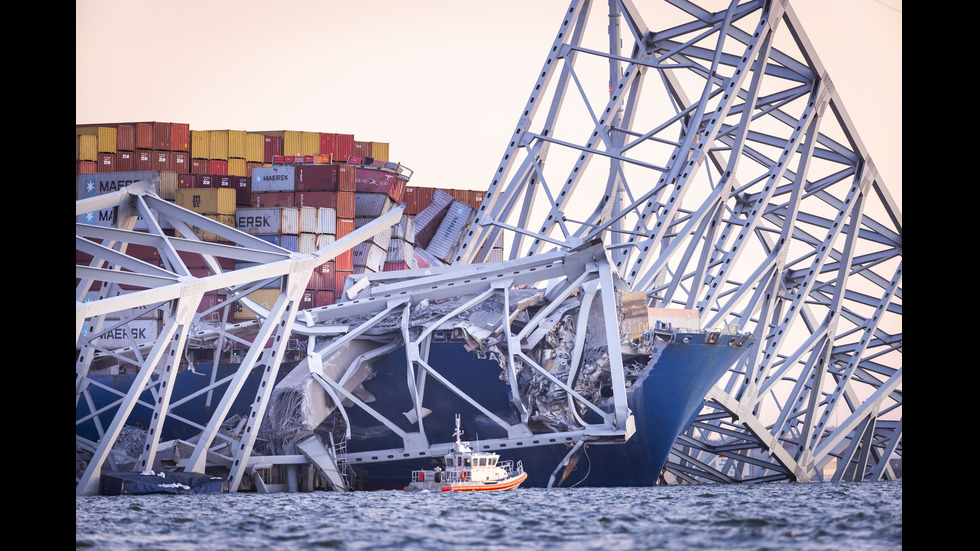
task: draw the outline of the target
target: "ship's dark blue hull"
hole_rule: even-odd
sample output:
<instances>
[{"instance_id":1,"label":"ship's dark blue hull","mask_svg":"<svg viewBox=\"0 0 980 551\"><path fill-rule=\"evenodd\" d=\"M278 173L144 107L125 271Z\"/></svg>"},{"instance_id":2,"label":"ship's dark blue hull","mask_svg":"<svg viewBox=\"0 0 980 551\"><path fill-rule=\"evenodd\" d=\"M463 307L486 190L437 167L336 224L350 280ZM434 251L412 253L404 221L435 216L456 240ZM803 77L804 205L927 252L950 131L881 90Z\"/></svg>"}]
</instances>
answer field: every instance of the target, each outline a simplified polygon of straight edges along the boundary
<instances>
[{"instance_id":1,"label":"ship's dark blue hull","mask_svg":"<svg viewBox=\"0 0 980 551\"><path fill-rule=\"evenodd\" d=\"M673 443L698 412L705 394L747 349L729 344L728 336L716 344L704 343L704 334L693 333L686 343L679 337L664 348L655 364L627 390L628 404L635 421L635 432L624 444L588 444L573 468L558 473L555 484L563 486L648 486L656 483ZM519 424L520 417L511 401L509 384L501 378L501 367L494 357L480 358L465 349L462 342L436 342L431 345L428 364L449 382L509 424ZM423 429L429 444L449 442L453 433L456 413L460 415L465 439L474 442L507 437L506 431L459 395L429 375L425 383L423 406L432 412L423 418ZM409 372L403 349L372 362L376 375L362 384L375 398L367 404L409 434L419 430L404 414L414 409L406 387L410 376L414 381L418 371ZM523 487L544 487L574 443L563 440L555 444L511 449L493 449L504 460L520 460L529 476ZM352 435L346 450L352 458L361 452L400 449L404 444L401 437L358 407L347 406ZM432 467L432 456L406 461L351 463L360 474L363 489L401 489L411 479L411 470ZM219 387L208 406L204 394L173 410L177 414L201 426L206 425L225 388ZM173 403L209 384L211 365L198 364L195 369L204 375L182 370L175 383ZM259 372L255 372L247 381L231 412L247 415L257 389ZM201 431L192 426L167 420L160 440L189 439ZM92 379L125 393L135 377L131 375L96 376ZM149 426L150 407L139 404L130 416L127 424ZM92 420L76 426L76 434L92 440L98 440ZM93 388L96 410L113 399L113 395ZM542 439L555 433L542 424L529 426ZM108 427L116 411L114 407L101 414L102 427ZM218 379L232 374L237 366L220 365ZM76 419L88 414L89 409L83 399L77 408ZM280 369L280 379L292 368L291 364ZM145 392L142 402L152 404L152 398Z\"/></svg>"},{"instance_id":2,"label":"ship's dark blue hull","mask_svg":"<svg viewBox=\"0 0 980 551\"><path fill-rule=\"evenodd\" d=\"M705 344L703 334L691 334L691 342L674 341L665 348L656 364L628 390L628 405L634 416L636 431L625 444L589 444L564 482L560 471L555 484L612 487L654 485L674 442L700 409L703 397L745 351L745 347L728 345L728 338L717 344ZM430 365L462 391L478 398L481 403L507 422L516 423L519 419L509 397L510 386L500 379L501 368L494 359L478 359L464 349L462 343L433 343L430 353ZM452 434L455 414L460 414L465 437L472 442L505 437L506 432L466 401L430 377L426 383L423 406L433 411L423 419L423 427L429 443L448 442ZM407 379L405 355L395 353L374 365L379 375L363 385L378 398L370 405L390 419L397 420L400 428L409 433L419 430L402 414L413 408L405 389ZM492 449L504 459L521 460L529 476L523 487L546 487L552 474L573 445L562 440L559 444L529 447L518 450ZM372 450L401 448L403 444L399 437L365 413L351 407L352 440L348 443L348 453ZM431 468L432 457L418 460L355 465L362 474L364 487L372 489L401 488L410 480L411 469ZM402 392L393 392L392 384L401 386Z\"/></svg>"},{"instance_id":3,"label":"ship's dark blue hull","mask_svg":"<svg viewBox=\"0 0 980 551\"><path fill-rule=\"evenodd\" d=\"M193 396L211 383L212 364L198 363L193 370L182 370L176 374L170 404L180 404L172 409L172 413L199 426L206 426L227 388L227 383L217 386L209 398L208 393ZM99 411L98 418L103 429L108 428L118 410L117 406L107 407L129 391L136 377L135 373L114 375L101 374L88 376L92 382L88 389L95 407L91 409L85 399L81 399L76 407L76 421L89 418L92 411ZM247 415L252 404L261 378L261 369L253 369L252 373L248 376L231 409L232 414ZM154 398L149 390L145 390L128 418L126 424L145 428L149 426ZM162 430L161 441L192 438L200 433L201 429L189 424L168 418ZM91 418L76 424L76 435L95 442L99 439L95 421ZM235 364L219 364L215 381L220 381L234 374L239 366ZM282 364L277 380L286 375L296 364Z\"/></svg>"}]
</instances>

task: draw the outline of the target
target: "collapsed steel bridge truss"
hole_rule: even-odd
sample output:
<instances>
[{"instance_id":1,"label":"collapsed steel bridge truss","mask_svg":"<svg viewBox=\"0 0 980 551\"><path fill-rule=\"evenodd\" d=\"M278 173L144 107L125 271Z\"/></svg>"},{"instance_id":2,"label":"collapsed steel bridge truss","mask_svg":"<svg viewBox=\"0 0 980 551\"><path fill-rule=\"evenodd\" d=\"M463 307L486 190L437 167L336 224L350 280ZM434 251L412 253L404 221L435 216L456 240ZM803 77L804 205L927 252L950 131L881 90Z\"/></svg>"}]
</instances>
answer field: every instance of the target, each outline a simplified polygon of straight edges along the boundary
<instances>
[{"instance_id":1,"label":"collapsed steel bridge truss","mask_svg":"<svg viewBox=\"0 0 980 551\"><path fill-rule=\"evenodd\" d=\"M706 400L703 414L678 441L668 467L677 481L811 480L818 477L858 480L894 477L887 459L901 453L902 225L900 208L890 195L789 2L768 1L694 2L685 0L589 2L571 1L479 211L456 258L458 265L481 260L485 244L503 233L512 259L601 237L612 253L618 272L633 290L647 293L650 306L697 308L705 327L734 327L752 332L761 343Z\"/></svg>"},{"instance_id":2,"label":"collapsed steel bridge truss","mask_svg":"<svg viewBox=\"0 0 980 551\"><path fill-rule=\"evenodd\" d=\"M77 204L77 214L117 207L116 228L77 224L76 249L94 258L88 267L76 267L76 341L81 351L76 367L76 403L87 398L88 372L94 358L110 356L143 367L112 421L89 446L94 456L77 486L77 494L95 493L100 470L114 461L112 447L130 411L149 387L155 396L153 420L136 469L153 466L164 421L175 418L169 392L176 367L188 339L213 339L217 355L225 338L252 345L209 421L185 462L185 470L201 472L211 461L229 465L236 490L253 457L252 450L289 336L309 336L310 359L319 359L333 346L442 292L462 297L461 286L478 296L513 285L547 282L551 298L587 287L607 302L613 287L646 293L650 306L698 309L703 327L752 332L759 343L705 399L702 413L676 443L668 465L668 476L679 482L813 480L835 463L831 478L862 480L893 477L887 458L901 453L901 213L880 178L788 3L743 2L711 11L686 2L665 2L679 10L675 19L656 11L656 22L670 22L654 30L630 1L598 6L574 0L567 9L527 104L453 266L410 279L363 278L349 283L348 301L321 310L299 311L299 300L314 268L399 220L400 208L312 255L292 253L164 201L143 184ZM151 311L164 311L163 329L153 346L101 349L98 337ZM620 367L612 411L602 411L602 423L567 431L574 443L588 438L625 439L630 434ZM202 323L201 296L213 289L226 289L230 299L215 310L239 303L257 314L257 321L216 326ZM263 371L249 417L232 437L221 431L228 409L252 370ZM418 391L426 373L424 333L438 326L435 322L421 333L402 330ZM274 280L283 292L274 306L265 309L245 296ZM126 254L126 244L157 247L165 268L148 265ZM357 403L358 397L338 379L317 378L327 395ZM498 233L504 233L509 263L481 264ZM440 454L440 444L427 443L420 432L403 434L405 449ZM190 253L206 260L213 275L193 278L181 259ZM337 328L329 320L356 314L368 316L360 325ZM529 437L523 425L500 420L512 441ZM252 263L247 269L221 270L218 257ZM216 234L231 245L202 241L193 228ZM184 237L168 237L154 221L163 219ZM138 215L151 224L149 232L131 231ZM85 302L94 282L101 282L98 299ZM527 335L507 327L505 336L519 340ZM603 24L587 25L594 11ZM126 313L108 323L107 313ZM508 304L504 320L517 308Z\"/></svg>"}]
</instances>

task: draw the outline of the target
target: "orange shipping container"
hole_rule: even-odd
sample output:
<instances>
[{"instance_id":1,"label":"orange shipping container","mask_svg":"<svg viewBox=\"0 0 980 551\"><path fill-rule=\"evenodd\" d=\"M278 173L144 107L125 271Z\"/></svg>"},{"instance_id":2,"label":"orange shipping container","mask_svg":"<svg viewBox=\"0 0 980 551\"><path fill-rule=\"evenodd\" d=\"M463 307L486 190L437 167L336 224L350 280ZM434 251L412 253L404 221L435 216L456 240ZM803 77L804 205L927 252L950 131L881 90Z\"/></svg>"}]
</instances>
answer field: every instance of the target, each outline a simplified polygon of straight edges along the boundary
<instances>
[{"instance_id":1,"label":"orange shipping container","mask_svg":"<svg viewBox=\"0 0 980 551\"><path fill-rule=\"evenodd\" d=\"M355 206L356 194L353 192L339 191L337 194L337 214L338 218L353 219L355 216Z\"/></svg>"}]
</instances>

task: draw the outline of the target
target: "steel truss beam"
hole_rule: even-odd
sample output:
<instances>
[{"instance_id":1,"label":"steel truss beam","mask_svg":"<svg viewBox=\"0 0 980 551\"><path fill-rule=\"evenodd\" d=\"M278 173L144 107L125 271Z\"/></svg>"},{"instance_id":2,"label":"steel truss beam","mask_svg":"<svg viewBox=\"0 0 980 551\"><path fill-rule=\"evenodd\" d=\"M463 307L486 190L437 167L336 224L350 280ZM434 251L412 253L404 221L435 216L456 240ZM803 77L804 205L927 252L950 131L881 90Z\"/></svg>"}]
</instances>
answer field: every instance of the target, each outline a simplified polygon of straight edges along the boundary
<instances>
[{"instance_id":1,"label":"steel truss beam","mask_svg":"<svg viewBox=\"0 0 980 551\"><path fill-rule=\"evenodd\" d=\"M831 476L864 479L893 476L886 460L901 451L902 217L790 3L746 0L708 9L706 1L633 2L573 0L569 5L478 212L456 254L454 265L480 262L498 234L504 233L508 258L525 258L599 238L606 244L621 278L632 290L646 293L651 306L697 308L705 327L736 327L754 333L760 344L705 402L703 415L678 442L669 469L678 481L814 480L838 465ZM715 468L720 452L734 446L738 452L725 454L724 473Z\"/></svg>"},{"instance_id":2,"label":"steel truss beam","mask_svg":"<svg viewBox=\"0 0 980 551\"><path fill-rule=\"evenodd\" d=\"M398 207L313 254L296 254L157 197L152 182L139 182L116 192L76 202L76 216L112 207L117 210L116 228L76 224L76 249L93 257L88 266L76 266L76 342L81 351L76 364L76 406L82 398L90 405L88 372L94 359L105 354L139 367L139 375L129 391L110 407L119 407L111 423L97 443L86 443L94 455L76 488L77 496L97 493L100 474L107 461L113 462L110 451L143 391L150 390L155 398L152 419L137 469L152 469L160 440L160 430L167 419L182 420L171 412L170 400L176 368L189 335L199 338L233 338L252 343L241 365L229 381L213 381L204 391L210 392L225 383L229 383L207 427L199 427L203 432L187 463L191 471L202 472L214 450L215 440L224 439L230 456L232 490L237 490L248 462L290 334L303 332L303 327L294 327L302 295L315 268L399 221L404 207ZM144 357L141 346L108 350L98 342L110 329L122 328L150 312L162 312L163 330ZM241 437L229 441L218 432L251 370L262 369L261 381ZM219 290L227 292L226 310L236 301L257 314L256 322L213 326L200 321L214 309L198 311L204 293ZM280 298L268 310L246 296L255 289L278 279ZM153 246L163 260L163 268L142 261L126 253L130 245ZM212 276L193 277L183 258L201 259L211 270ZM247 262L249 267L222 271L218 258ZM218 236L225 242L204 242L195 229ZM148 231L132 231L138 216L147 222ZM163 231L163 226L174 228L181 237L172 237ZM237 335L252 328L252 338L244 340ZM107 327L106 315L120 313ZM94 297L89 293L96 283L99 290Z\"/></svg>"},{"instance_id":3,"label":"steel truss beam","mask_svg":"<svg viewBox=\"0 0 980 551\"><path fill-rule=\"evenodd\" d=\"M449 441L430 443L424 434L422 405L428 384L441 385L468 403L508 433L506 438L481 438L482 449L552 445L556 442L624 442L635 430L627 404L625 370L620 357L613 353L610 368L613 396L609 408L600 408L573 388L574 371L560 378L529 355L540 335L553 329L558 322L553 315L562 304L580 305L571 295L587 289L602 302L604 317L600 323L617 329L615 290L623 288L600 242L570 251L557 251L501 264L487 264L431 269L426 276L414 271L396 272L359 276L372 281L363 290L347 301L307 311L312 324L347 322L340 336L325 336L324 344L316 347L308 366L313 377L333 398L333 405L346 420L348 407L360 408L401 438L404 447L343 454L341 458L353 465L385 462L406 457L440 457L448 451ZM496 325L481 332L498 345L516 411L523 414L517 424L500 418L484 402L484 397L463 392L428 362L427 348L435 331L459 325L458 317L496 297L501 309L489 317L498 320ZM396 348L405 349L407 377L403 390L412 400L416 433L401 429L398 420L386 415L343 385L363 367L361 361L345 365L339 375L327 376L323 361L363 334L388 335L400 331L401 339L394 344L376 345L386 355ZM601 422L581 422L567 429L533 435L526 425L530 408L524 403L526 392L518 388L518 372L523 370L545 378L568 394L569 403L596 413ZM516 328L512 323L526 308L546 300L548 304ZM431 319L416 320L414 313L457 298ZM543 289L519 303L511 303L510 290L518 288ZM605 346L618 350L621 346L618 330L607 332ZM469 326L469 330L481 335L478 327ZM385 402L399 397L385 395ZM582 354L581 342L575 352ZM341 405L348 400L353 406Z\"/></svg>"}]
</instances>

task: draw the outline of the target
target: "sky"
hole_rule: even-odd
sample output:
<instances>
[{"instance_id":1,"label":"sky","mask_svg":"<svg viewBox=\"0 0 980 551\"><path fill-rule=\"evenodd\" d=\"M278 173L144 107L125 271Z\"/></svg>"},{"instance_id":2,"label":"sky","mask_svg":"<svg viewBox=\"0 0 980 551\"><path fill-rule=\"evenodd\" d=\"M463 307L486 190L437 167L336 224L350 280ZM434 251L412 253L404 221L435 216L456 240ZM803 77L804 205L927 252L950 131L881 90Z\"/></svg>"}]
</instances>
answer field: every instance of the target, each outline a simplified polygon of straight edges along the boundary
<instances>
[{"instance_id":1,"label":"sky","mask_svg":"<svg viewBox=\"0 0 980 551\"><path fill-rule=\"evenodd\" d=\"M355 140L389 142L391 159L413 169L412 185L485 190L496 168L568 4L568 0L362 0L355 2L300 0L76 0L76 124L145 121L187 122L192 130L298 130L355 134ZM902 181L902 0L790 0L889 190L900 202ZM643 13L652 13L657 2L634 0Z\"/></svg>"}]
</instances>

